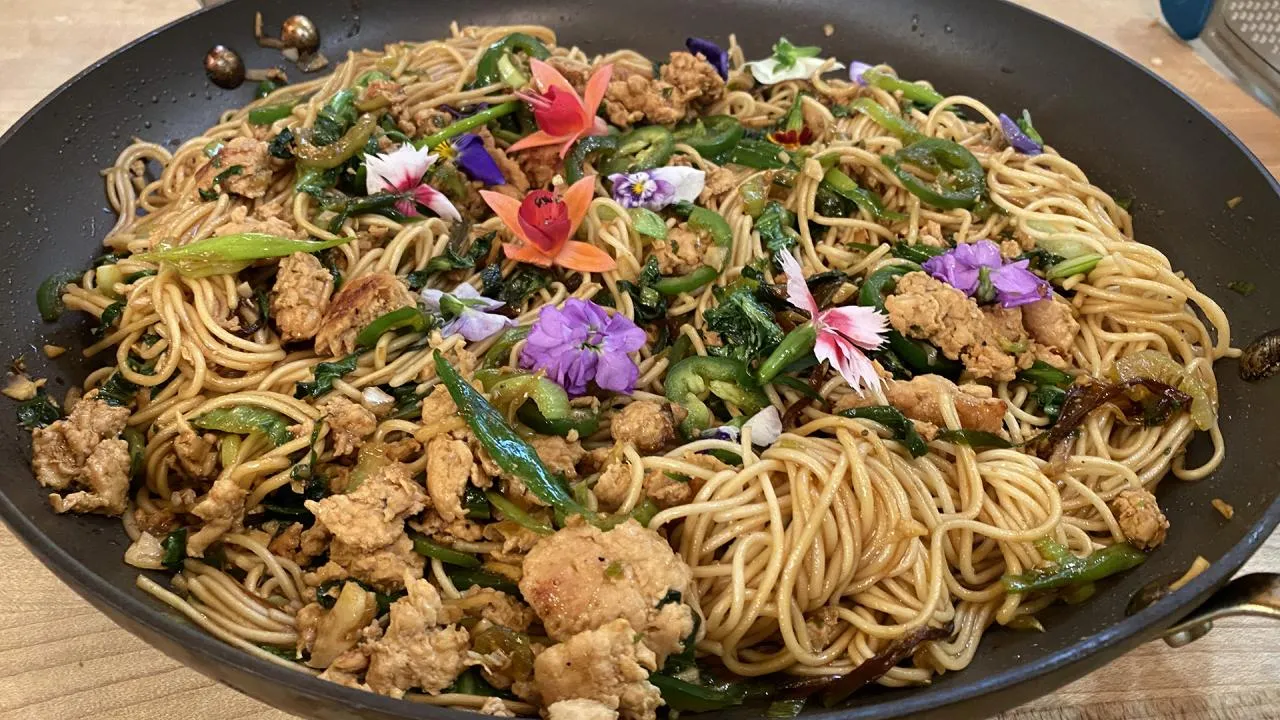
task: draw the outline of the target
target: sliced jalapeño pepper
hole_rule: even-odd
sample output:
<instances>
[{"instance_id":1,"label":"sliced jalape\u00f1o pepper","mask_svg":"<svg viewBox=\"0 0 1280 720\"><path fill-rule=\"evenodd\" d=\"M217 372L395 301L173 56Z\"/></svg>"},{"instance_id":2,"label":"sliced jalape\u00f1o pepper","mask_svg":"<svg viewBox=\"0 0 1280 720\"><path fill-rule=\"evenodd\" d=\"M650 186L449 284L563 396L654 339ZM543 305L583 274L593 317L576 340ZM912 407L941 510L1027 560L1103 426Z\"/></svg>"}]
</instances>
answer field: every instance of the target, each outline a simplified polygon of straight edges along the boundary
<instances>
[{"instance_id":1,"label":"sliced jalape\u00f1o pepper","mask_svg":"<svg viewBox=\"0 0 1280 720\"><path fill-rule=\"evenodd\" d=\"M585 175L584 165L589 159L596 163L602 158L608 158L618 149L620 136L614 135L587 136L577 142L566 157L564 163L565 181L572 185Z\"/></svg>"},{"instance_id":2,"label":"sliced jalape\u00f1o pepper","mask_svg":"<svg viewBox=\"0 0 1280 720\"><path fill-rule=\"evenodd\" d=\"M983 196L985 189L985 172L976 157L961 145L945 139L928 137L916 140L892 155L882 156L881 160L898 178L907 189L927 204L943 209L972 208ZM926 182L903 168L904 163L913 165L936 175L935 181Z\"/></svg>"},{"instance_id":3,"label":"sliced jalape\u00f1o pepper","mask_svg":"<svg viewBox=\"0 0 1280 720\"><path fill-rule=\"evenodd\" d=\"M603 161L601 169L604 174L636 172L664 166L674 150L675 140L670 130L660 126L648 126L635 129L620 137L615 151Z\"/></svg>"},{"instance_id":4,"label":"sliced jalape\u00f1o pepper","mask_svg":"<svg viewBox=\"0 0 1280 720\"><path fill-rule=\"evenodd\" d=\"M701 156L709 158L714 157L728 150L737 144L742 137L744 130L742 126L735 118L723 114L699 119L693 122L677 127L673 134L676 143L688 145L697 151Z\"/></svg>"}]
</instances>

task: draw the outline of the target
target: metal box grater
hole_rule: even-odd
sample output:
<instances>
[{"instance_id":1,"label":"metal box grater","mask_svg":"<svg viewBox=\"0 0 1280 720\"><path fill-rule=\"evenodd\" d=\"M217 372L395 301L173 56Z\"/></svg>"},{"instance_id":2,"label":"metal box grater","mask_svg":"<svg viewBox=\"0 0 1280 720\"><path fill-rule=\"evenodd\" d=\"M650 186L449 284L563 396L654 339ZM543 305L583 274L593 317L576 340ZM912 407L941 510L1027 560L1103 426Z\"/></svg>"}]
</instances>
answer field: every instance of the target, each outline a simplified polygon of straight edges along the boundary
<instances>
[{"instance_id":1,"label":"metal box grater","mask_svg":"<svg viewBox=\"0 0 1280 720\"><path fill-rule=\"evenodd\" d=\"M1280 0L1217 0L1200 36L1204 43L1239 80L1242 86L1274 111L1280 112Z\"/></svg>"}]
</instances>

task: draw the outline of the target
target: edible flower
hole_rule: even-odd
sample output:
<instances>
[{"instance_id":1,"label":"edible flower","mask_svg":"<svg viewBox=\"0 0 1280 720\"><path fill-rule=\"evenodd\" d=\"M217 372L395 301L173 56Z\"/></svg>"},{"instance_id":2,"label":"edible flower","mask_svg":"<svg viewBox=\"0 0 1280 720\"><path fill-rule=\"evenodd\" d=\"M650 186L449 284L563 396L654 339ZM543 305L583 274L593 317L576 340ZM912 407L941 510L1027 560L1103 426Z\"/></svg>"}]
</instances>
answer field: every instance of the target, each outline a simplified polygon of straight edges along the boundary
<instances>
[{"instance_id":1,"label":"edible flower","mask_svg":"<svg viewBox=\"0 0 1280 720\"><path fill-rule=\"evenodd\" d=\"M773 47L774 54L765 60L748 62L744 64L751 72L756 81L766 85L776 84L788 80L807 80L822 68L828 60L816 56L822 51L816 46L795 46L785 38L781 38ZM846 66L836 61L828 70L839 70Z\"/></svg>"},{"instance_id":2,"label":"edible flower","mask_svg":"<svg viewBox=\"0 0 1280 720\"><path fill-rule=\"evenodd\" d=\"M776 406L772 405L754 414L742 424L741 428L731 425L726 425L704 431L700 437L736 441L740 438L743 430L750 430L752 445L757 446L768 447L775 443L782 433L782 423L781 416Z\"/></svg>"},{"instance_id":3,"label":"edible flower","mask_svg":"<svg viewBox=\"0 0 1280 720\"><path fill-rule=\"evenodd\" d=\"M628 354L639 350L646 342L645 332L622 314L610 315L603 307L589 301L570 297L560 309L550 305L544 306L530 331L520 356L520 367L527 369L541 370L573 396L584 395L591 381L603 389L626 394L632 393L639 373L637 365Z\"/></svg>"},{"instance_id":4,"label":"edible flower","mask_svg":"<svg viewBox=\"0 0 1280 720\"><path fill-rule=\"evenodd\" d=\"M568 81L552 65L537 59L530 59L530 68L538 91L517 93L532 109L539 130L514 143L508 150L513 151L549 145L561 144L560 157L565 157L573 143L583 136L605 134L608 128L604 120L596 115L612 74L613 64L603 65L592 74L585 87L585 97L581 97Z\"/></svg>"},{"instance_id":5,"label":"edible flower","mask_svg":"<svg viewBox=\"0 0 1280 720\"><path fill-rule=\"evenodd\" d=\"M712 41L695 37L689 37L686 41L686 47L691 54L700 55L717 70L722 79L728 79L729 65L728 53Z\"/></svg>"},{"instance_id":6,"label":"edible flower","mask_svg":"<svg viewBox=\"0 0 1280 720\"><path fill-rule=\"evenodd\" d=\"M421 181L423 177L438 158L428 148L416 149L410 144L404 144L391 153L365 154L364 158L367 171L366 189L369 196L383 191L405 195L395 203L396 209L405 216L419 216L416 204L425 206L442 218L457 222L461 218L456 208L444 194Z\"/></svg>"},{"instance_id":7,"label":"edible flower","mask_svg":"<svg viewBox=\"0 0 1280 720\"><path fill-rule=\"evenodd\" d=\"M868 83L863 76L865 72L874 68L874 66L864 62L858 61L852 61L849 68L849 76L851 81L863 87L867 87Z\"/></svg>"},{"instance_id":8,"label":"edible flower","mask_svg":"<svg viewBox=\"0 0 1280 720\"><path fill-rule=\"evenodd\" d=\"M821 312L809 289L801 267L797 260L788 252L780 252L775 255L786 277L787 299L791 304L807 312L816 333L815 356L819 361L827 361L853 389L878 388L880 380L875 368L863 352L877 349L884 343L888 324L888 317L872 307L856 306L833 307Z\"/></svg>"},{"instance_id":9,"label":"edible flower","mask_svg":"<svg viewBox=\"0 0 1280 720\"><path fill-rule=\"evenodd\" d=\"M438 157L448 160L453 160L457 167L471 179L481 182L487 186L501 185L506 183L506 179L496 162L485 147L482 139L474 133L464 133L452 139L441 142L434 149Z\"/></svg>"},{"instance_id":10,"label":"edible flower","mask_svg":"<svg viewBox=\"0 0 1280 720\"><path fill-rule=\"evenodd\" d=\"M1010 308L1039 301L1049 296L1051 292L1049 284L1029 270L1029 259L1005 263L995 242L983 239L971 244L961 244L949 251L926 261L922 266L930 275L981 301L998 300L1003 307Z\"/></svg>"},{"instance_id":11,"label":"edible flower","mask_svg":"<svg viewBox=\"0 0 1280 720\"><path fill-rule=\"evenodd\" d=\"M1003 112L999 116L1000 124L1007 141L1014 149L1023 154L1030 155L1037 155L1043 153L1043 140L1032 124L1029 112L1024 109L1019 120L1015 121Z\"/></svg>"},{"instance_id":12,"label":"edible flower","mask_svg":"<svg viewBox=\"0 0 1280 720\"><path fill-rule=\"evenodd\" d=\"M801 146L810 144L815 137L812 131L805 125L804 121L802 105L805 94L801 93L797 95L784 119L781 127L768 134L768 140L790 151L795 151Z\"/></svg>"},{"instance_id":13,"label":"edible flower","mask_svg":"<svg viewBox=\"0 0 1280 720\"><path fill-rule=\"evenodd\" d=\"M468 342L478 342L488 338L515 324L512 319L490 311L503 307L506 303L483 296L469 283L460 283L450 294L434 288L424 288L421 293L426 308L442 316L446 321L440 332L444 338L460 333Z\"/></svg>"},{"instance_id":14,"label":"edible flower","mask_svg":"<svg viewBox=\"0 0 1280 720\"><path fill-rule=\"evenodd\" d=\"M612 196L619 204L628 209L639 207L657 211L677 202L693 202L701 193L705 184L705 172L696 168L681 166L668 166L629 173L615 173L607 176L612 185Z\"/></svg>"},{"instance_id":15,"label":"edible flower","mask_svg":"<svg viewBox=\"0 0 1280 720\"><path fill-rule=\"evenodd\" d=\"M547 190L532 190L520 201L498 192L483 190L479 194L515 237L516 242L504 244L504 252L509 259L545 267L556 265L580 272L603 272L615 269L617 262L604 251L588 243L571 240L585 217L594 192L595 176L588 176L571 185L560 198Z\"/></svg>"}]
</instances>

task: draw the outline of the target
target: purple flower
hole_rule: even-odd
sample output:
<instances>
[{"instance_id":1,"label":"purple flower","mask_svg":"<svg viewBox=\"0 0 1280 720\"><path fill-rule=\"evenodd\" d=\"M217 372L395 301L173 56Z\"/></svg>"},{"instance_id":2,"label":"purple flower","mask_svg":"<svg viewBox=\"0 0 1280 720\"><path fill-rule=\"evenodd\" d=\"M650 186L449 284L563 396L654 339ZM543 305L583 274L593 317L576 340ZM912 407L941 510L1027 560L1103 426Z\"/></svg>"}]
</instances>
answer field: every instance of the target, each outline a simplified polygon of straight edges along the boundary
<instances>
[{"instance_id":1,"label":"purple flower","mask_svg":"<svg viewBox=\"0 0 1280 720\"><path fill-rule=\"evenodd\" d=\"M449 141L440 143L436 149L438 155L447 159L453 159L457 167L472 180L477 180L488 186L501 185L507 182L496 162L486 149L482 139L474 133L465 133Z\"/></svg>"},{"instance_id":2,"label":"purple flower","mask_svg":"<svg viewBox=\"0 0 1280 720\"><path fill-rule=\"evenodd\" d=\"M484 110L488 108L490 104L481 102L471 105L467 105L460 108L450 105L442 105L438 107L448 113L455 118L463 118Z\"/></svg>"},{"instance_id":3,"label":"purple flower","mask_svg":"<svg viewBox=\"0 0 1280 720\"><path fill-rule=\"evenodd\" d=\"M1002 130L1009 144L1020 153L1028 155L1037 155L1043 153L1043 145L1024 131L1017 122L1002 112L999 117Z\"/></svg>"},{"instance_id":4,"label":"purple flower","mask_svg":"<svg viewBox=\"0 0 1280 720\"><path fill-rule=\"evenodd\" d=\"M944 254L931 258L922 267L933 277L946 283L970 296L979 295L978 300L997 299L1005 309L1031 303L1049 297L1051 292L1049 284L1028 269L1029 260L1005 263L996 244L986 239L969 244L961 244Z\"/></svg>"},{"instance_id":5,"label":"purple flower","mask_svg":"<svg viewBox=\"0 0 1280 720\"><path fill-rule=\"evenodd\" d=\"M592 379L601 389L630 394L638 377L638 368L628 354L640 349L646 342L645 332L621 314L609 315L600 305L570 297L561 309L549 305L542 308L521 352L520 361L521 368L541 370L573 396L584 395Z\"/></svg>"},{"instance_id":6,"label":"purple flower","mask_svg":"<svg viewBox=\"0 0 1280 720\"><path fill-rule=\"evenodd\" d=\"M863 76L865 72L874 68L874 66L860 61L852 61L850 65L850 70L849 72L850 80L861 86L865 87L868 83Z\"/></svg>"},{"instance_id":7,"label":"purple flower","mask_svg":"<svg viewBox=\"0 0 1280 720\"><path fill-rule=\"evenodd\" d=\"M430 288L424 288L421 294L425 307L444 317L446 322L441 331L443 337L460 334L469 342L476 342L489 338L514 324L510 318L489 311L503 307L506 303L481 296L471 284L461 283L450 293Z\"/></svg>"},{"instance_id":8,"label":"purple flower","mask_svg":"<svg viewBox=\"0 0 1280 720\"><path fill-rule=\"evenodd\" d=\"M691 37L686 39L686 46L690 53L696 55L701 54L717 71L722 78L728 80L729 62L728 53L713 42L702 38Z\"/></svg>"},{"instance_id":9,"label":"purple flower","mask_svg":"<svg viewBox=\"0 0 1280 720\"><path fill-rule=\"evenodd\" d=\"M608 177L612 185L612 197L625 208L641 207L656 211L680 201L693 202L701 193L705 184L705 172L695 168L680 166L669 166L631 173L614 173Z\"/></svg>"}]
</instances>

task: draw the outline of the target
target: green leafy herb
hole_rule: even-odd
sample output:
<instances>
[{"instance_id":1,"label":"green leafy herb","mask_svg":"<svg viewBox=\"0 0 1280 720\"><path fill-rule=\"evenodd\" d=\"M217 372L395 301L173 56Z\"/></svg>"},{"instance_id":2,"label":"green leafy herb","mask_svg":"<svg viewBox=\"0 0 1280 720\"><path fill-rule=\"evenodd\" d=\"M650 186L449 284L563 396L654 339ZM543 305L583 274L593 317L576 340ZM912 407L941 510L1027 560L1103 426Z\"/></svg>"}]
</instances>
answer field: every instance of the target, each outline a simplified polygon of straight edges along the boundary
<instances>
[{"instance_id":1,"label":"green leafy herb","mask_svg":"<svg viewBox=\"0 0 1280 720\"><path fill-rule=\"evenodd\" d=\"M1023 109L1020 117L1016 120L1016 124L1025 135L1036 143L1041 145L1045 144L1043 138L1033 125L1029 110Z\"/></svg>"},{"instance_id":2,"label":"green leafy herb","mask_svg":"<svg viewBox=\"0 0 1280 720\"><path fill-rule=\"evenodd\" d=\"M499 263L493 263L482 274L483 287L482 294L501 301L514 308L522 306L526 299L550 284L550 277L545 271L526 265L520 265L509 275L503 278Z\"/></svg>"},{"instance_id":3,"label":"green leafy herb","mask_svg":"<svg viewBox=\"0 0 1280 720\"><path fill-rule=\"evenodd\" d=\"M822 50L817 46L795 46L784 37L774 44L772 58L776 61L778 69L787 69L795 66L798 59L817 56Z\"/></svg>"},{"instance_id":4,"label":"green leafy herb","mask_svg":"<svg viewBox=\"0 0 1280 720\"><path fill-rule=\"evenodd\" d=\"M894 434L894 438L902 442L912 457L920 457L926 454L928 450L927 445L916 429L914 423L896 408L888 405L853 408L839 413L845 417L871 420L890 429Z\"/></svg>"},{"instance_id":5,"label":"green leafy herb","mask_svg":"<svg viewBox=\"0 0 1280 720\"><path fill-rule=\"evenodd\" d=\"M34 397L19 404L16 410L19 425L28 430L47 426L62 418L62 413L59 407L53 402L44 389L40 387Z\"/></svg>"},{"instance_id":6,"label":"green leafy herb","mask_svg":"<svg viewBox=\"0 0 1280 720\"><path fill-rule=\"evenodd\" d=\"M321 146L332 144L342 137L351 126L355 124L359 114L355 104L357 91L351 88L344 88L336 93L317 114L309 139L312 145Z\"/></svg>"},{"instance_id":7,"label":"green leafy herb","mask_svg":"<svg viewBox=\"0 0 1280 720\"><path fill-rule=\"evenodd\" d=\"M444 563L465 568L479 568L481 564L480 560L474 556L434 542L421 535L412 535L413 548L416 553L425 557L437 559Z\"/></svg>"},{"instance_id":8,"label":"green leafy herb","mask_svg":"<svg viewBox=\"0 0 1280 720\"><path fill-rule=\"evenodd\" d=\"M103 310L100 319L99 325L90 332L94 338L100 339L106 336L112 328L116 326L125 309L126 305L125 301L116 301Z\"/></svg>"},{"instance_id":9,"label":"green leafy herb","mask_svg":"<svg viewBox=\"0 0 1280 720\"><path fill-rule=\"evenodd\" d=\"M639 234L658 239L665 239L667 235L667 227L661 216L649 209L640 207L628 209L634 228Z\"/></svg>"},{"instance_id":10,"label":"green leafy herb","mask_svg":"<svg viewBox=\"0 0 1280 720\"><path fill-rule=\"evenodd\" d=\"M1243 296L1247 297L1253 294L1257 289L1254 283L1246 281L1232 281L1227 283L1227 288Z\"/></svg>"},{"instance_id":11,"label":"green leafy herb","mask_svg":"<svg viewBox=\"0 0 1280 720\"><path fill-rule=\"evenodd\" d=\"M108 378L98 389L98 397L109 405L122 407L131 405L138 390L138 386L126 379L117 371L111 374Z\"/></svg>"},{"instance_id":12,"label":"green leafy herb","mask_svg":"<svg viewBox=\"0 0 1280 720\"><path fill-rule=\"evenodd\" d=\"M188 534L187 528L183 527L170 532L161 542L163 553L161 561L162 565L171 570L180 570L186 557Z\"/></svg>"},{"instance_id":13,"label":"green leafy herb","mask_svg":"<svg viewBox=\"0 0 1280 720\"><path fill-rule=\"evenodd\" d=\"M293 148L295 140L295 135L291 128L285 128L271 139L268 145L268 153L273 157L284 160L290 160L294 159L294 155Z\"/></svg>"},{"instance_id":14,"label":"green leafy herb","mask_svg":"<svg viewBox=\"0 0 1280 720\"><path fill-rule=\"evenodd\" d=\"M797 244L800 235L795 229L795 216L790 212L778 201L770 201L755 222L755 228L759 234L767 250L773 253L788 251Z\"/></svg>"},{"instance_id":15,"label":"green leafy herb","mask_svg":"<svg viewBox=\"0 0 1280 720\"><path fill-rule=\"evenodd\" d=\"M1059 415L1066 396L1066 389L1074 382L1072 376L1038 359L1030 368L1020 371L1015 378L1019 381L1029 383L1036 387L1029 396L1050 420L1056 420Z\"/></svg>"},{"instance_id":16,"label":"green leafy herb","mask_svg":"<svg viewBox=\"0 0 1280 720\"><path fill-rule=\"evenodd\" d=\"M660 280L659 266L656 257L650 256L646 261L636 282L623 280L618 283L619 290L628 294L633 301L635 319L641 323L650 323L666 317L668 309L666 298L653 286Z\"/></svg>"},{"instance_id":17,"label":"green leafy herb","mask_svg":"<svg viewBox=\"0 0 1280 720\"><path fill-rule=\"evenodd\" d=\"M723 341L722 345L710 348L711 354L733 358L748 366L755 358L767 355L783 340L784 334L774 319L774 314L759 301L751 289L743 287L718 298L718 306L706 310L704 315L707 329L719 333Z\"/></svg>"},{"instance_id":18,"label":"green leafy herb","mask_svg":"<svg viewBox=\"0 0 1280 720\"><path fill-rule=\"evenodd\" d=\"M1006 449L1013 447L1009 441L993 433L979 430L964 429L952 430L948 429L938 432L936 439L969 446L975 449L993 448Z\"/></svg>"},{"instance_id":19,"label":"green leafy herb","mask_svg":"<svg viewBox=\"0 0 1280 720\"><path fill-rule=\"evenodd\" d=\"M313 370L313 380L309 381L298 382L296 386L295 397L301 399L316 398L332 390L333 382L342 377L355 371L359 360L359 352L347 356L340 361L326 362L319 363Z\"/></svg>"},{"instance_id":20,"label":"green leafy herb","mask_svg":"<svg viewBox=\"0 0 1280 720\"><path fill-rule=\"evenodd\" d=\"M439 272L461 269L471 269L477 267L478 263L488 256L496 233L491 232L472 240L468 240L470 226L466 223L456 223L450 231L450 238L442 254L432 258L423 269L410 273L407 278L409 289L416 292L424 287L431 276Z\"/></svg>"}]
</instances>

